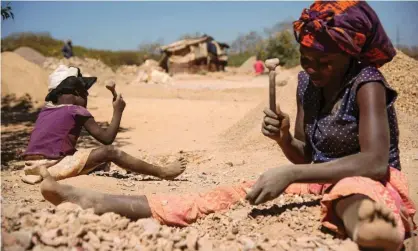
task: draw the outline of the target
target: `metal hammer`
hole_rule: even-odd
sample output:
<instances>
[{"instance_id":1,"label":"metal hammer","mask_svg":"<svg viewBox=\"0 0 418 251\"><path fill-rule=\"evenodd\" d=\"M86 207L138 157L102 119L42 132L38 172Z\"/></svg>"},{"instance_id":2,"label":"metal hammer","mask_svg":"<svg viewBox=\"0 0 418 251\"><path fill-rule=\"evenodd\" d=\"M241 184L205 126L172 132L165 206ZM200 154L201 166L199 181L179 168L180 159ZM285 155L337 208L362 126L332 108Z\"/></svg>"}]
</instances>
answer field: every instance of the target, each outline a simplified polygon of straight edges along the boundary
<instances>
[{"instance_id":1,"label":"metal hammer","mask_svg":"<svg viewBox=\"0 0 418 251\"><path fill-rule=\"evenodd\" d=\"M107 85L106 83L106 87L110 92L111 90L111 92L113 96L113 100L116 100L117 96L117 94L115 88L116 85L114 81L109 82Z\"/></svg>"},{"instance_id":2,"label":"metal hammer","mask_svg":"<svg viewBox=\"0 0 418 251\"><path fill-rule=\"evenodd\" d=\"M279 63L280 62L278 58L275 58L271 59L267 59L265 62L266 67L269 69L269 109L276 113L276 84L275 82L276 74L275 70Z\"/></svg>"}]
</instances>

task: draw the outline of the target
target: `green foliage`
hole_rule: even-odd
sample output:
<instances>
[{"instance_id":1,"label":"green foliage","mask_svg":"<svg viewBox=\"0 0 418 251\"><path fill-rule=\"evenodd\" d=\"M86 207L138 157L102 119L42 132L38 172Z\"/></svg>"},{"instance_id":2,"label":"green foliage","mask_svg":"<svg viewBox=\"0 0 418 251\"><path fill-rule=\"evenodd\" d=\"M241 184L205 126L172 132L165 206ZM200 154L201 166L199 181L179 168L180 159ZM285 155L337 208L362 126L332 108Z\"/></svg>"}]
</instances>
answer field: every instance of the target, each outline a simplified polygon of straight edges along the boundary
<instances>
[{"instance_id":1,"label":"green foliage","mask_svg":"<svg viewBox=\"0 0 418 251\"><path fill-rule=\"evenodd\" d=\"M49 33L16 33L2 39L2 44L1 51L13 51L18 48L24 46L32 48L36 50L45 56L52 57L63 58L61 50L64 44L64 41L58 40L51 37ZM152 59L159 60L160 56L153 51L147 50L152 47L155 50L155 44L145 50L120 51L102 50L90 49L79 46L73 46L73 51L75 56L83 58L93 58L98 59L109 66L115 68L121 65L139 65L143 63L145 54Z\"/></svg>"},{"instance_id":2,"label":"green foliage","mask_svg":"<svg viewBox=\"0 0 418 251\"><path fill-rule=\"evenodd\" d=\"M14 14L13 14L11 6L9 6L10 2L8 2L5 6L1 6L1 12L2 20L5 20L11 18L14 20Z\"/></svg>"},{"instance_id":3,"label":"green foliage","mask_svg":"<svg viewBox=\"0 0 418 251\"><path fill-rule=\"evenodd\" d=\"M241 66L247 59L254 55L254 53L248 52L241 52L243 53L238 53L232 54L228 56L228 66L237 67Z\"/></svg>"},{"instance_id":4,"label":"green foliage","mask_svg":"<svg viewBox=\"0 0 418 251\"><path fill-rule=\"evenodd\" d=\"M291 32L287 30L283 30L282 32L276 33L276 35L271 37L267 40L265 49L264 54L260 55L263 60L270 58L279 58L282 66L290 68L295 66L299 64L300 58L299 46L296 42Z\"/></svg>"}]
</instances>

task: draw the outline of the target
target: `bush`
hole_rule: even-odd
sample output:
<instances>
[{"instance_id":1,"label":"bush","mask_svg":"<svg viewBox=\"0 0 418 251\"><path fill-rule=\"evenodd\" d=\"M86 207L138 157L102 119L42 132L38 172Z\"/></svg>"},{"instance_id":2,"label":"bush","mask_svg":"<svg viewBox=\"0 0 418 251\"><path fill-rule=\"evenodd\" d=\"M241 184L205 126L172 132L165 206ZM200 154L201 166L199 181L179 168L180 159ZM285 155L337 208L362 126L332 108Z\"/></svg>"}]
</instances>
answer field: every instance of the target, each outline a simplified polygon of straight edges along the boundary
<instances>
[{"instance_id":1,"label":"bush","mask_svg":"<svg viewBox=\"0 0 418 251\"><path fill-rule=\"evenodd\" d=\"M300 57L299 46L295 40L291 32L287 30L285 30L279 33L276 33L276 35L269 38L266 43L265 50L261 51L260 56L264 60L268 58L280 58L280 65L288 68L293 67L298 65L300 61Z\"/></svg>"},{"instance_id":2,"label":"bush","mask_svg":"<svg viewBox=\"0 0 418 251\"><path fill-rule=\"evenodd\" d=\"M254 55L254 53L248 52L244 52L242 53L238 53L229 55L228 58L228 66L237 67L241 66L247 59Z\"/></svg>"},{"instance_id":3,"label":"bush","mask_svg":"<svg viewBox=\"0 0 418 251\"><path fill-rule=\"evenodd\" d=\"M13 51L18 48L24 46L32 48L36 50L45 56L52 57L63 58L61 50L65 42L63 41L52 38L49 33L17 33L8 36L2 40L2 44L1 51ZM160 55L155 54L151 54L147 51L136 50L128 51L95 50L79 46L73 46L74 56L85 58L91 58L98 59L110 67L115 68L121 65L139 65L143 63L145 54L152 59L159 60Z\"/></svg>"}]
</instances>

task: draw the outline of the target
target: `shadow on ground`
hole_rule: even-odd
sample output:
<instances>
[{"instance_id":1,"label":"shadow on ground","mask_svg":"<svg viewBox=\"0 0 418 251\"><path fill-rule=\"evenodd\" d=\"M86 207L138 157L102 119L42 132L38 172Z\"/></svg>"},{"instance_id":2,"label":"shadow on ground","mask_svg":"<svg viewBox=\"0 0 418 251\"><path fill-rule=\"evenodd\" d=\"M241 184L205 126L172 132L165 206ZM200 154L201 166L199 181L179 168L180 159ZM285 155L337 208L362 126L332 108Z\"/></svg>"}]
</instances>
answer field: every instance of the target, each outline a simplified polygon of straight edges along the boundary
<instances>
[{"instance_id":1,"label":"shadow on ground","mask_svg":"<svg viewBox=\"0 0 418 251\"><path fill-rule=\"evenodd\" d=\"M29 141L30 135L39 113L41 109L33 107L33 104L30 96L28 95L21 98L17 98L13 95L8 95L3 97L2 96L1 117L1 124L2 128L1 133L1 169L4 170L10 169L10 164L14 161L21 160L21 155L25 150ZM101 146L102 144L89 135L89 133L83 129L77 144L77 148L93 148ZM118 147L121 147L130 144L127 140L129 138L122 138L118 137L113 144ZM106 122L98 122L102 128L107 128L110 124ZM117 132L126 132L132 129L130 128L121 128Z\"/></svg>"}]
</instances>

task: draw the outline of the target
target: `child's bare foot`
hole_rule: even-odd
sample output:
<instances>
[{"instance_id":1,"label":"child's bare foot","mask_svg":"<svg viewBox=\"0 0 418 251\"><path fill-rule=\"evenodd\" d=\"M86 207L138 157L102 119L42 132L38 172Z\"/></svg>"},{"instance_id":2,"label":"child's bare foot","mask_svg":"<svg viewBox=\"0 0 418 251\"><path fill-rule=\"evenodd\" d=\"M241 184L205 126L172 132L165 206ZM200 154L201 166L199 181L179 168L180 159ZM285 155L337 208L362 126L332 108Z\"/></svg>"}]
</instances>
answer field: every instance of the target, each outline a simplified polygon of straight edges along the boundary
<instances>
[{"instance_id":1,"label":"child's bare foot","mask_svg":"<svg viewBox=\"0 0 418 251\"><path fill-rule=\"evenodd\" d=\"M402 243L402 238L399 234L396 227L396 222L393 214L390 209L387 208L376 202L366 199L361 202L358 211L358 220L353 232L353 239L359 246L367 248L377 248L385 250L397 250Z\"/></svg>"},{"instance_id":2,"label":"child's bare foot","mask_svg":"<svg viewBox=\"0 0 418 251\"><path fill-rule=\"evenodd\" d=\"M40 175L40 169L43 167L48 168L52 166L53 166L59 162L59 160L40 160L42 161L34 162L29 161L25 162L25 166L24 171L25 175Z\"/></svg>"},{"instance_id":3,"label":"child's bare foot","mask_svg":"<svg viewBox=\"0 0 418 251\"><path fill-rule=\"evenodd\" d=\"M174 179L185 171L187 165L187 161L183 158L179 158L179 159L164 167L162 167L160 168L158 177L163 179L170 180Z\"/></svg>"}]
</instances>

